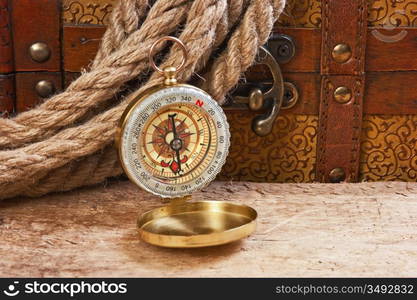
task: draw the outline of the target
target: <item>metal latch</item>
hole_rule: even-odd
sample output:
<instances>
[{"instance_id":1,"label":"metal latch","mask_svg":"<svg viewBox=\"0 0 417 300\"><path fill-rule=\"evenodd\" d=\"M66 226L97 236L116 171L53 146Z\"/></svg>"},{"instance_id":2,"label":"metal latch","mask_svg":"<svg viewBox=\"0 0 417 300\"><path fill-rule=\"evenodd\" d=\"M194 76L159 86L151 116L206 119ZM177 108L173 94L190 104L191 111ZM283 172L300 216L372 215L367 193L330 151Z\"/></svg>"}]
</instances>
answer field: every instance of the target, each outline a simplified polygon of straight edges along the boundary
<instances>
[{"instance_id":1,"label":"metal latch","mask_svg":"<svg viewBox=\"0 0 417 300\"><path fill-rule=\"evenodd\" d=\"M247 82L239 85L232 95L233 99L231 106L234 108L244 105L248 106L251 111L264 111L263 114L255 116L252 122L252 129L258 136L265 136L271 133L274 123L280 110L294 106L298 98L298 93L296 88L291 82L284 82L281 70L277 60L283 63L288 62L294 54L294 45L292 41L288 36L282 35L275 35L267 46L276 55L274 55L265 47L260 47L258 57L257 64L262 64L268 67L272 76L272 81L252 82Z\"/></svg>"}]
</instances>

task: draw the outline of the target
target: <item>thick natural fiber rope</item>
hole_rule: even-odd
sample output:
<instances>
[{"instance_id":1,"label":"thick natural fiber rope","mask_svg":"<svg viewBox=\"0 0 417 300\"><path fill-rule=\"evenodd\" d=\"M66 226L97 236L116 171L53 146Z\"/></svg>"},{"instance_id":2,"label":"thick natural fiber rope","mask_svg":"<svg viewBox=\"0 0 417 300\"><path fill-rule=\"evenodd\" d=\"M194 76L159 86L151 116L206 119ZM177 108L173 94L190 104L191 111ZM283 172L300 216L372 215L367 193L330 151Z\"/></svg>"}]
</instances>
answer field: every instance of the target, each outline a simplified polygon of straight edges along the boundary
<instances>
[{"instance_id":1,"label":"thick natural fiber rope","mask_svg":"<svg viewBox=\"0 0 417 300\"><path fill-rule=\"evenodd\" d=\"M269 1L261 0L246 1L232 0L178 0L170 1L160 0L155 2L147 12L147 1L121 1L112 16L113 22L104 36L102 44L90 72L85 73L64 92L50 99L40 106L11 120L0 120L0 149L10 148L0 152L0 199L21 195L40 195L53 191L67 190L84 185L102 182L105 178L120 174L121 170L117 163L116 152L112 146L116 125L127 104L125 101L75 126L73 122L80 122L91 109L108 100L123 88L124 83L148 71L147 53L151 44L159 37L173 33L186 21L179 37L186 45L190 52L185 71L178 75L180 80L188 80L194 72L202 70L214 50L230 35L226 48L215 60L209 72L209 79L205 87L221 102L229 89L236 85L242 73L253 63L258 47L265 43L272 29L272 25L283 8L284 0ZM174 46L162 66L175 65L182 59L180 50ZM144 90L161 82L159 74L153 74L139 90ZM148 14L140 27L135 29L146 14Z\"/></svg>"},{"instance_id":2,"label":"thick natural fiber rope","mask_svg":"<svg viewBox=\"0 0 417 300\"><path fill-rule=\"evenodd\" d=\"M121 26L114 20L115 16L127 16L124 23L129 24L139 24L139 14L134 9L130 14L122 12L127 10L136 0L121 1L114 11L111 24L103 39L102 45L95 60L91 71L82 75L68 87L66 91L50 99L35 109L19 115L14 119L0 119L0 149L21 147L26 144L42 140L54 134L61 129L78 121L88 110L113 97L120 89L124 83L136 77L148 67L146 50L153 41L162 36L172 33L185 19L192 1L186 0L159 1L150 9L145 21L139 29L130 32L129 38L124 36L128 30ZM147 7L146 1L138 1L143 3L141 8ZM113 51L112 47L118 47L119 51ZM133 27L128 25L129 31ZM107 56L102 53L108 51Z\"/></svg>"}]
</instances>

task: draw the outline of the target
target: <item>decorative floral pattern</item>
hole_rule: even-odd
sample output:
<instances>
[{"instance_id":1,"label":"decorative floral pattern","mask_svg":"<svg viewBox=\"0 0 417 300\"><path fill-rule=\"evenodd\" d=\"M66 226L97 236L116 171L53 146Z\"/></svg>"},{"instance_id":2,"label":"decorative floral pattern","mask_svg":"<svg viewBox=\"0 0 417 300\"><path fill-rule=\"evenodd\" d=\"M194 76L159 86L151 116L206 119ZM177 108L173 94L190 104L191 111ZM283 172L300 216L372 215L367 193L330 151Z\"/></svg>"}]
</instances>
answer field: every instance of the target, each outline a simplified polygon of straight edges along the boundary
<instances>
[{"instance_id":1,"label":"decorative floral pattern","mask_svg":"<svg viewBox=\"0 0 417 300\"><path fill-rule=\"evenodd\" d=\"M372 27L380 27L382 26L390 28L391 27L412 27L417 26L417 2L409 0L368 0L369 10L368 21L368 25Z\"/></svg>"},{"instance_id":2,"label":"decorative floral pattern","mask_svg":"<svg viewBox=\"0 0 417 300\"><path fill-rule=\"evenodd\" d=\"M368 17L368 24L372 27L389 26L398 27L417 26L417 1L413 0L367 0L369 12ZM108 25L108 17L117 0L63 0L63 21L67 24L93 24ZM321 25L321 0L288 0L283 13L280 17L277 23L279 26L292 27L319 28Z\"/></svg>"},{"instance_id":3,"label":"decorative floral pattern","mask_svg":"<svg viewBox=\"0 0 417 300\"><path fill-rule=\"evenodd\" d=\"M360 179L364 181L392 180L413 181L417 181L417 115L397 115L393 116L385 115L366 115L364 118L362 136L360 166Z\"/></svg>"},{"instance_id":4,"label":"decorative floral pattern","mask_svg":"<svg viewBox=\"0 0 417 300\"><path fill-rule=\"evenodd\" d=\"M69 0L64 0L62 9L63 13L63 22L66 24L85 24L104 25L108 25L108 18L111 12L113 7L117 0L97 0L93 1L89 0L81 0L77 1Z\"/></svg>"},{"instance_id":5,"label":"decorative floral pattern","mask_svg":"<svg viewBox=\"0 0 417 300\"><path fill-rule=\"evenodd\" d=\"M219 178L223 180L237 180L271 182L310 182L314 181L316 154L316 144L317 140L316 133L318 117L311 115L300 115L286 114L279 116L276 122L272 133L265 137L260 137L254 134L251 128L251 122L254 116L253 113L242 111L228 111L227 116L230 124L232 140L230 152L227 161Z\"/></svg>"},{"instance_id":6,"label":"decorative floral pattern","mask_svg":"<svg viewBox=\"0 0 417 300\"><path fill-rule=\"evenodd\" d=\"M368 25L371 27L413 27L417 26L417 1L413 0L368 0ZM278 26L295 27L318 28L321 26L321 0L287 0L287 3L283 13L278 20Z\"/></svg>"},{"instance_id":7,"label":"decorative floral pattern","mask_svg":"<svg viewBox=\"0 0 417 300\"><path fill-rule=\"evenodd\" d=\"M320 28L321 22L321 0L287 0L286 5L282 14L277 22L279 26L292 27Z\"/></svg>"}]
</instances>

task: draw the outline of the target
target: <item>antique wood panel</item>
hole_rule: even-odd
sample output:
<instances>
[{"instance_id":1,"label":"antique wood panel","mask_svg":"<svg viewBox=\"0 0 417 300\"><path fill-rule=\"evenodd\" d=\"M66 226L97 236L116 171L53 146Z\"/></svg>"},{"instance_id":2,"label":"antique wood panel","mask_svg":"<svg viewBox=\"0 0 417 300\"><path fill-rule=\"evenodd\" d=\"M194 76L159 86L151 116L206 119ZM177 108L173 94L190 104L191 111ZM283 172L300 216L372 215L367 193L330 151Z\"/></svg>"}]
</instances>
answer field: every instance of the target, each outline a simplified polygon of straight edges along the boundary
<instances>
[{"instance_id":1,"label":"antique wood panel","mask_svg":"<svg viewBox=\"0 0 417 300\"><path fill-rule=\"evenodd\" d=\"M6 117L8 116L15 111L15 106L14 108L15 100L15 75L13 74L8 74L4 75L0 74L0 117Z\"/></svg>"},{"instance_id":2,"label":"antique wood panel","mask_svg":"<svg viewBox=\"0 0 417 300\"><path fill-rule=\"evenodd\" d=\"M60 1L42 0L33 1L29 0L21 0L17 1L12 1L13 39L15 67L16 71L60 71L61 67L60 27ZM32 59L28 49L34 44L39 42L45 43L50 51L49 58L44 61L38 62ZM31 15L37 17L28 17L29 11Z\"/></svg>"},{"instance_id":3,"label":"antique wood panel","mask_svg":"<svg viewBox=\"0 0 417 300\"><path fill-rule=\"evenodd\" d=\"M369 72L366 77L367 85L365 90L364 111L368 114L387 114L398 115L417 114L417 72Z\"/></svg>"},{"instance_id":4,"label":"antique wood panel","mask_svg":"<svg viewBox=\"0 0 417 300\"><path fill-rule=\"evenodd\" d=\"M11 13L10 0L0 0L0 73L9 73L14 71L13 53L13 49L11 29Z\"/></svg>"},{"instance_id":5,"label":"antique wood panel","mask_svg":"<svg viewBox=\"0 0 417 300\"><path fill-rule=\"evenodd\" d=\"M402 115L417 114L417 85L414 83L417 82L417 72L410 71L408 72L367 72L365 77L366 83L366 88L364 92L364 97L363 110L365 114L372 115L384 115L388 114L397 115ZM291 73L284 72L283 76L285 80L294 83L297 88L300 95L298 102L294 107L280 112L282 114L294 113L295 114L318 114L318 110L320 93L320 75L316 73ZM252 71L246 76L252 81L258 78L266 79L269 75L263 72L263 69L256 68L256 72Z\"/></svg>"},{"instance_id":6,"label":"antique wood panel","mask_svg":"<svg viewBox=\"0 0 417 300\"><path fill-rule=\"evenodd\" d=\"M63 31L63 50L64 70L68 72L79 72L82 68L86 68L94 58L99 46L100 40L105 31L105 27L91 25L93 26L64 26ZM82 55L79 54L81 50Z\"/></svg>"},{"instance_id":7,"label":"antique wood panel","mask_svg":"<svg viewBox=\"0 0 417 300\"><path fill-rule=\"evenodd\" d=\"M98 49L101 37L104 33L106 27L100 26L88 25L66 25L63 29L63 51L64 67L65 71L74 72L78 72L89 64L94 57ZM283 72L317 72L320 68L320 50L321 34L320 30L314 29L304 29L304 30L289 28L277 28L276 31L291 36L295 43L296 47L295 55L288 63L281 65Z\"/></svg>"},{"instance_id":8,"label":"antique wood panel","mask_svg":"<svg viewBox=\"0 0 417 300\"><path fill-rule=\"evenodd\" d=\"M274 32L285 34L289 36L293 39L295 46L295 54L293 58L288 62L281 65L283 72L319 72L320 68L321 42L321 31L317 29L313 29L307 28L308 29L292 28L276 27Z\"/></svg>"},{"instance_id":9,"label":"antique wood panel","mask_svg":"<svg viewBox=\"0 0 417 300\"><path fill-rule=\"evenodd\" d=\"M417 59L415 59L417 50L417 28L399 28L387 30L383 29L369 29L368 32L366 62L366 71L413 71L417 70Z\"/></svg>"},{"instance_id":10,"label":"antique wood panel","mask_svg":"<svg viewBox=\"0 0 417 300\"><path fill-rule=\"evenodd\" d=\"M417 61L409 58L414 56L417 46L417 28L404 28L387 31L383 29L374 29L368 28L366 41L367 47L365 62L365 69L367 72L388 71L413 71L417 70ZM106 29L102 26L70 25L66 25L63 29L63 48L64 70L72 72L78 72L81 68L86 67L93 58L99 46L100 38ZM287 63L281 65L283 72L320 72L321 40L321 31L317 29L286 28L276 27L275 32L286 34L293 38L296 46L295 56ZM80 51L84 55L79 55Z\"/></svg>"},{"instance_id":11,"label":"antique wood panel","mask_svg":"<svg viewBox=\"0 0 417 300\"><path fill-rule=\"evenodd\" d=\"M285 110L281 110L280 114L284 114L285 115L289 114L314 115L318 115L319 111L319 103L318 99L320 98L320 82L321 78L318 73L283 73L283 77L285 81L289 82L294 84L297 89L299 95L297 103L291 108Z\"/></svg>"},{"instance_id":12,"label":"antique wood panel","mask_svg":"<svg viewBox=\"0 0 417 300\"><path fill-rule=\"evenodd\" d=\"M11 27L11 0L0 0L0 117L7 117L14 112L15 93L14 70L13 47Z\"/></svg>"}]
</instances>

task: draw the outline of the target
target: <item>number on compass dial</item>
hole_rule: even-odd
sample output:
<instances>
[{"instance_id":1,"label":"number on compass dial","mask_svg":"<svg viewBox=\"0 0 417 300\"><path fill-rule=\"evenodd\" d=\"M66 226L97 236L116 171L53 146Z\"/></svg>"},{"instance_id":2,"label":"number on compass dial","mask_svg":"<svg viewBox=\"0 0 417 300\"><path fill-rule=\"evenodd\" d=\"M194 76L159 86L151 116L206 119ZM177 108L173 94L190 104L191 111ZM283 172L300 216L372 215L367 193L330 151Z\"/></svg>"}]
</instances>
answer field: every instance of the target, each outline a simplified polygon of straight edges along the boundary
<instances>
[{"instance_id":1,"label":"number on compass dial","mask_svg":"<svg viewBox=\"0 0 417 300\"><path fill-rule=\"evenodd\" d=\"M138 153L142 153L142 158L148 172L157 177L164 178L185 177L192 171L196 171L196 169L207 167L203 160L209 156L213 156L215 150L212 146L212 142L216 137L216 131L214 125L210 120L205 112L195 105L187 103L178 103L166 106L154 113L145 124L142 132L141 141L137 144L144 146L138 149ZM210 146L214 151L210 152Z\"/></svg>"}]
</instances>

